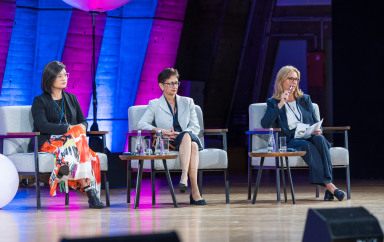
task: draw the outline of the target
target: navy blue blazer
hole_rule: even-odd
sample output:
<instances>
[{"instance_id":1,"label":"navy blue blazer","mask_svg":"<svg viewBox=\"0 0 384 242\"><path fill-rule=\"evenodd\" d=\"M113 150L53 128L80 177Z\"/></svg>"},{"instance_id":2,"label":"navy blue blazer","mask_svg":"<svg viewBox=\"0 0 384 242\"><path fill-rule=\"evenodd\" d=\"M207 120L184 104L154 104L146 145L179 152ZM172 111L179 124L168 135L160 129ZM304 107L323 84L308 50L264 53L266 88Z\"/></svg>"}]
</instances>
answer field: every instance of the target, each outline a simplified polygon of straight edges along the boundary
<instances>
[{"instance_id":1,"label":"navy blue blazer","mask_svg":"<svg viewBox=\"0 0 384 242\"><path fill-rule=\"evenodd\" d=\"M269 98L267 101L267 109L261 121L262 128L282 128L282 136L287 136L287 142L294 138L295 130L289 130L287 117L286 112L286 108L284 105L280 110L278 107L278 103L281 101L274 98ZM299 97L296 101L299 108L302 114L302 121L303 123L311 125L319 121L316 117L312 102L309 95L304 94L303 96Z\"/></svg>"}]
</instances>

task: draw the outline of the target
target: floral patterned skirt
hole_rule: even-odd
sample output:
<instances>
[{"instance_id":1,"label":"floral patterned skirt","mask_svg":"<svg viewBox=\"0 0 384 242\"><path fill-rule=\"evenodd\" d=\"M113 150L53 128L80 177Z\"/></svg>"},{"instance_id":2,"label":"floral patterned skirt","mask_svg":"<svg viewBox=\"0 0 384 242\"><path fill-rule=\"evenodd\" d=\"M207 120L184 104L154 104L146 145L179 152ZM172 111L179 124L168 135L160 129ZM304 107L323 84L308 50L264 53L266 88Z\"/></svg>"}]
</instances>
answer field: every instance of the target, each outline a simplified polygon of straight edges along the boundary
<instances>
[{"instance_id":1,"label":"floral patterned skirt","mask_svg":"<svg viewBox=\"0 0 384 242\"><path fill-rule=\"evenodd\" d=\"M96 190L99 198L100 196L100 186L101 182L100 165L99 159L96 153L89 148L86 137L86 133L80 126L74 126L66 133L62 135L52 135L49 140L44 143L41 148L41 151L51 153L54 155L54 169L51 174L49 179L50 189L50 195L55 197L58 184L62 192L65 185L65 181L68 181L68 186L76 190L82 190L79 180L81 179L85 179L90 182L90 186ZM62 176L59 173L60 168L65 165L69 168L69 174Z\"/></svg>"}]
</instances>

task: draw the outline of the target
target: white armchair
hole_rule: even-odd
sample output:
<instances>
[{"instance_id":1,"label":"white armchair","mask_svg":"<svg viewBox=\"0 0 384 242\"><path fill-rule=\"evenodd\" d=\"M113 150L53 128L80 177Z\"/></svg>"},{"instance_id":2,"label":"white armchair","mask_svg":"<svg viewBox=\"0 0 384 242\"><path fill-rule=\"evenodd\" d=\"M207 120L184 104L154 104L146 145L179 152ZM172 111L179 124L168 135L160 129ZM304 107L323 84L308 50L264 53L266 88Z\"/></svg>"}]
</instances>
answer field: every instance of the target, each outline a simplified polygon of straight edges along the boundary
<instances>
[{"instance_id":1,"label":"white armchair","mask_svg":"<svg viewBox=\"0 0 384 242\"><path fill-rule=\"evenodd\" d=\"M248 152L255 151L266 151L267 143L266 139L259 134L264 132L263 131L261 124L261 120L267 108L267 103L257 103L249 105L249 131L247 132L248 136ZM344 127L323 127L323 132L342 133L344 134L344 147L331 147L330 151L333 168L344 168L346 172L347 199L350 199L351 195L350 182L349 154L348 145L348 135L349 125ZM251 186L253 170L258 168L260 162L260 158L248 158L248 199L251 199ZM291 168L309 168L301 157L289 157L289 163ZM264 167L276 168L276 163L274 158L265 158L264 163ZM319 106L317 104L313 104L317 119L320 120ZM317 185L316 188L316 197L319 197L319 190Z\"/></svg>"},{"instance_id":2,"label":"white armchair","mask_svg":"<svg viewBox=\"0 0 384 242\"><path fill-rule=\"evenodd\" d=\"M54 158L52 154L43 152L37 152L37 145L35 147L35 152L28 152L28 145L31 138L35 138L35 144L37 144L37 139L38 132L32 132L33 128L33 120L31 110L31 106L2 106L0 109L0 118L1 122L0 127L0 152L8 157L14 164L17 170L20 175L34 175L36 183L36 196L37 208L41 208L39 178L39 173L51 173L54 167ZM109 187L107 178L108 164L108 160L106 154L102 153L97 153L100 160L100 168L104 179L106 191L106 205L109 206ZM93 135L102 136L105 141L105 132L87 132L87 135ZM66 193L65 204L69 205L69 194L67 189Z\"/></svg>"},{"instance_id":3,"label":"white armchair","mask_svg":"<svg viewBox=\"0 0 384 242\"><path fill-rule=\"evenodd\" d=\"M223 149L211 148L206 148L199 152L199 188L202 193L203 172L210 171L219 171L224 173L225 187L226 203L229 203L229 192L228 169L227 146L226 134L228 130L224 129L210 129L204 130L203 116L201 108L197 105L195 105L201 131L199 137L204 147L204 135L215 135L222 136L223 144ZM128 109L129 131L128 135L129 141L129 150L133 150L137 127L138 122L143 115L148 105L139 105L137 106L132 106ZM144 162L144 170L151 171L152 193L152 204L155 204L154 182L156 173L160 172L164 172L164 167L161 160L155 160L153 166L151 166L151 162L147 161ZM127 170L128 174L127 195L127 202L130 203L129 193L130 195L130 179L131 169L138 169L138 161L133 161L128 164ZM167 166L170 171L181 171L180 162L178 158L174 160L167 160ZM141 133L151 137L151 131L145 132Z\"/></svg>"}]
</instances>

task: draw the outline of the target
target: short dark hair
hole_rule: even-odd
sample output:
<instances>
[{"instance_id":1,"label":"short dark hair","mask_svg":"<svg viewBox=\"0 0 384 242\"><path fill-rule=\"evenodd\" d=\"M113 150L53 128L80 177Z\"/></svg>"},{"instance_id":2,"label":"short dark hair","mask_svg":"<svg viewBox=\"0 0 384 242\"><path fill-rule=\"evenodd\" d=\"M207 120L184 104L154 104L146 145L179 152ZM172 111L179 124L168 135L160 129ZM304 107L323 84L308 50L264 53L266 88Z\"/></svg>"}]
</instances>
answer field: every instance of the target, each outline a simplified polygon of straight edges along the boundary
<instances>
[{"instance_id":1,"label":"short dark hair","mask_svg":"<svg viewBox=\"0 0 384 242\"><path fill-rule=\"evenodd\" d=\"M43 92L50 94L53 83L61 71L67 67L61 62L57 61L52 61L47 64L44 69L41 82L41 88Z\"/></svg>"},{"instance_id":2,"label":"short dark hair","mask_svg":"<svg viewBox=\"0 0 384 242\"><path fill-rule=\"evenodd\" d=\"M179 80L179 74L177 70L173 68L166 68L160 72L158 76L158 83L163 83L172 76L176 76Z\"/></svg>"}]
</instances>

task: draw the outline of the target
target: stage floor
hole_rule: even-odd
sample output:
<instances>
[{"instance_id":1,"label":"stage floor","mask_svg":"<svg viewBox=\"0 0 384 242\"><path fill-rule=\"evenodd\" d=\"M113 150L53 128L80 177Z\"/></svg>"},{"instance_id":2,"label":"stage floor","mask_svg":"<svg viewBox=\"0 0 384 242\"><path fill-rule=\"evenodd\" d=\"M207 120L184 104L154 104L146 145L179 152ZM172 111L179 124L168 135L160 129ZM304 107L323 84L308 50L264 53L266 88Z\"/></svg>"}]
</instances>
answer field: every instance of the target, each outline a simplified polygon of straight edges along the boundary
<instances>
[{"instance_id":1,"label":"stage floor","mask_svg":"<svg viewBox=\"0 0 384 242\"><path fill-rule=\"evenodd\" d=\"M189 206L189 193L183 194L177 193L177 197L180 207L174 209L169 191L163 179L157 183L157 203L156 207L151 207L150 187L149 180L145 178L139 209L133 209L133 204L129 205L125 203L126 196L125 189L111 189L111 207L100 210L94 210L88 209L86 196L72 191L69 206L65 208L63 195L53 198L49 198L48 189L44 189L42 195L42 210L36 210L34 188L27 188L19 189L17 196L9 205L0 210L0 241L59 241L63 237L71 238L76 237L87 237L161 232L175 230L183 242L198 241L296 241L301 241L308 208L329 208L363 206L379 219L382 228L384 228L384 181L352 181L352 200L326 202L322 201L323 190L319 199L315 198L314 187L303 182L295 185L297 204L293 206L289 194L287 203L281 202L277 204L273 180L263 180L259 191L258 202L254 205L246 199L246 184L242 182L232 182L231 189L231 204L225 204L224 188L219 181L205 184L204 196L209 205L203 207ZM102 199L106 199L103 190Z\"/></svg>"}]
</instances>

